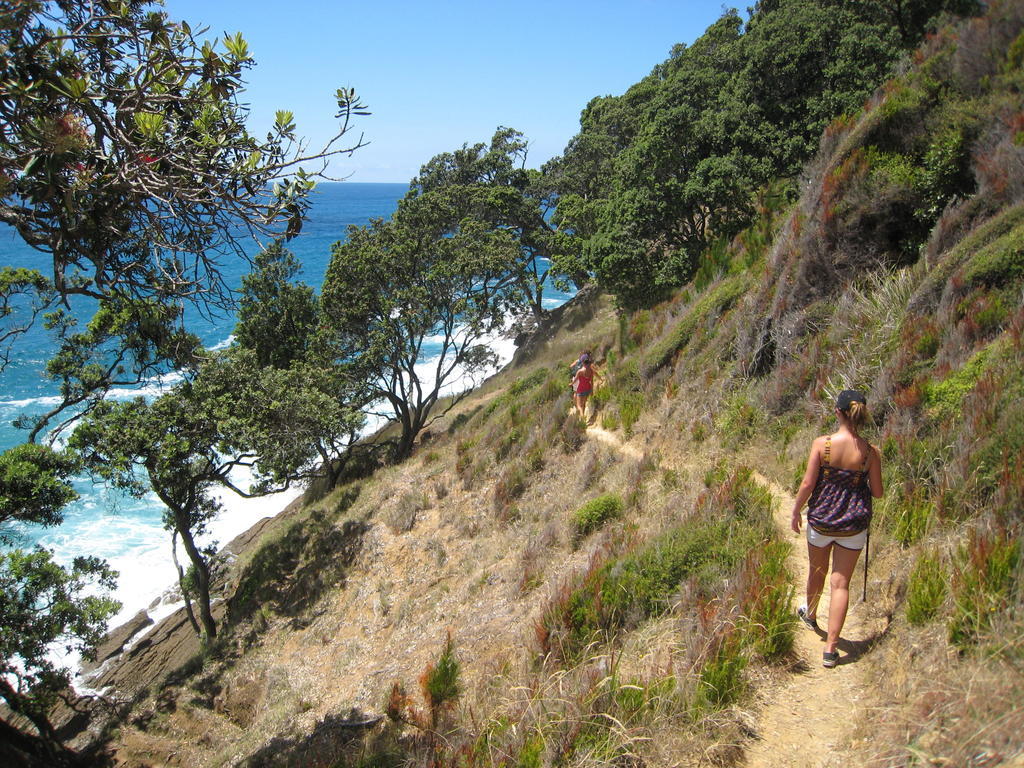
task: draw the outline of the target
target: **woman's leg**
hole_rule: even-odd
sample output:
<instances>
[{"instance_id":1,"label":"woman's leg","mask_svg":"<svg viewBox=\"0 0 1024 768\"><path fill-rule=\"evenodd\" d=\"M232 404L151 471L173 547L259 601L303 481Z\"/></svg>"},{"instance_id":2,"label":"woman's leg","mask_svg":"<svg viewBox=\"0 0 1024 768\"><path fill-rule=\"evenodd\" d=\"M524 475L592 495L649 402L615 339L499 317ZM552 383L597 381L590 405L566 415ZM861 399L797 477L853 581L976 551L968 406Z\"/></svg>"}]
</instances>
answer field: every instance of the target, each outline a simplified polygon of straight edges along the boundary
<instances>
[{"instance_id":1,"label":"woman's leg","mask_svg":"<svg viewBox=\"0 0 1024 768\"><path fill-rule=\"evenodd\" d=\"M589 396L589 392L588 394L579 395L580 407L580 418L586 423L586 408Z\"/></svg>"},{"instance_id":2,"label":"woman's leg","mask_svg":"<svg viewBox=\"0 0 1024 768\"><path fill-rule=\"evenodd\" d=\"M832 543L822 548L808 543L809 570L806 587L807 616L813 620L816 616L817 606L824 587L825 575L828 569L830 551L833 547Z\"/></svg>"},{"instance_id":3,"label":"woman's leg","mask_svg":"<svg viewBox=\"0 0 1024 768\"><path fill-rule=\"evenodd\" d=\"M832 547L832 571L830 581L830 605L828 621L828 635L825 648L825 652L834 652L844 624L848 608L849 598L849 585L860 551L845 548L837 544Z\"/></svg>"}]
</instances>

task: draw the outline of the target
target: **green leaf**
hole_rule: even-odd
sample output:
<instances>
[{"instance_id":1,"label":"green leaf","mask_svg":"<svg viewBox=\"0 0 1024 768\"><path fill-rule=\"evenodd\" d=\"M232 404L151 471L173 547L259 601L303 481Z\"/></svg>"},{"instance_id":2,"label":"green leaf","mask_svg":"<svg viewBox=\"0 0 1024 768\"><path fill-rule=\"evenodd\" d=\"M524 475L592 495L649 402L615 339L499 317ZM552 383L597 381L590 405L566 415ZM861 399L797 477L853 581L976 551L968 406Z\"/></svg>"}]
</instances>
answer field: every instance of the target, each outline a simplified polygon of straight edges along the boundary
<instances>
[{"instance_id":1,"label":"green leaf","mask_svg":"<svg viewBox=\"0 0 1024 768\"><path fill-rule=\"evenodd\" d=\"M136 112L133 116L138 130L147 138L157 138L161 135L166 121L162 114L150 112Z\"/></svg>"},{"instance_id":2,"label":"green leaf","mask_svg":"<svg viewBox=\"0 0 1024 768\"><path fill-rule=\"evenodd\" d=\"M288 134L294 131L296 127L294 123L294 115L291 111L285 110L278 110L275 115L275 128L279 133Z\"/></svg>"},{"instance_id":3,"label":"green leaf","mask_svg":"<svg viewBox=\"0 0 1024 768\"><path fill-rule=\"evenodd\" d=\"M249 52L248 45L242 36L241 32L238 32L234 35L225 37L224 44L229 53L237 60L245 60L249 58Z\"/></svg>"},{"instance_id":4,"label":"green leaf","mask_svg":"<svg viewBox=\"0 0 1024 768\"><path fill-rule=\"evenodd\" d=\"M60 80L63 87L59 90L74 100L82 98L87 92L89 83L87 78L83 77L61 77Z\"/></svg>"}]
</instances>

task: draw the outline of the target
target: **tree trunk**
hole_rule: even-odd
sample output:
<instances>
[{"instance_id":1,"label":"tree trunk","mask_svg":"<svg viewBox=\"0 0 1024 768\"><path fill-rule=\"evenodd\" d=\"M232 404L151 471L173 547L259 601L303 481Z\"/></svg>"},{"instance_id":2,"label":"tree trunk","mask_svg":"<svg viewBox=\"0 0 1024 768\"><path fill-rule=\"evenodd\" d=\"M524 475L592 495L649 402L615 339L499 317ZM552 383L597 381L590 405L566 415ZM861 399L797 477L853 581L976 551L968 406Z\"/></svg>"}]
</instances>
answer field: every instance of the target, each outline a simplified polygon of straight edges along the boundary
<instances>
[{"instance_id":1,"label":"tree trunk","mask_svg":"<svg viewBox=\"0 0 1024 768\"><path fill-rule=\"evenodd\" d=\"M174 514L175 526L194 568L195 576L195 585L200 611L200 617L205 635L208 641L216 638L216 625L212 615L211 607L209 570L205 559L195 543L187 524L188 516L182 512L175 510Z\"/></svg>"},{"instance_id":2,"label":"tree trunk","mask_svg":"<svg viewBox=\"0 0 1024 768\"><path fill-rule=\"evenodd\" d=\"M201 636L201 630L194 613L190 596L185 581L185 573L178 560L176 550L176 544L178 536L177 528L172 535L172 558L178 574L179 581L179 585L185 605L186 612L189 620L197 636Z\"/></svg>"}]
</instances>

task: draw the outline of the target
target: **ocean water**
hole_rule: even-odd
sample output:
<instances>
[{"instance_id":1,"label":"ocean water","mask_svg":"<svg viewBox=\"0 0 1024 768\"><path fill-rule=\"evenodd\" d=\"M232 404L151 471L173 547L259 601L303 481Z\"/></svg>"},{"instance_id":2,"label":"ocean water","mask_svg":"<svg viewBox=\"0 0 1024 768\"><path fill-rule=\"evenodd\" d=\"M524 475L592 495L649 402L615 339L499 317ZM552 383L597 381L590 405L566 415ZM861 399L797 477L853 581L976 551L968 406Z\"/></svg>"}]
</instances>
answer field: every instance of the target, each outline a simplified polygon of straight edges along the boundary
<instances>
[{"instance_id":1,"label":"ocean water","mask_svg":"<svg viewBox=\"0 0 1024 768\"><path fill-rule=\"evenodd\" d=\"M125 496L81 477L74 484L81 497L66 509L64 524L53 528L27 527L21 529L24 545L38 544L52 550L60 562L68 563L77 555L96 555L109 561L120 573L116 597L124 604L121 613L111 621L113 626L146 608L155 619L177 607L164 594L177 581L170 554L170 535L162 526L162 506L154 496L138 499ZM403 184L365 184L344 182L318 184L310 217L299 236L288 244L304 267L299 279L319 289L329 260L331 244L344 238L349 225L364 225L372 218L391 216L408 187ZM38 413L57 400L57 386L45 377L44 366L54 344L39 324L18 345L6 370L0 376L0 450L24 441L24 433L11 424L22 413ZM301 491L297 490L258 499L244 499L226 491L221 497L223 512L213 522L206 540L224 544L262 518L282 510ZM28 247L8 228L0 226L0 264L35 267L48 274L46 256ZM209 349L230 345L234 316L203 318L193 314L188 324ZM143 393L155 395L174 381L173 375L146 383L142 388L117 390L109 396L122 399ZM229 286L238 287L249 267L242 260L225 266L224 273ZM515 349L504 339L495 339L493 343L504 363ZM545 304L556 306L570 297L549 288Z\"/></svg>"}]
</instances>

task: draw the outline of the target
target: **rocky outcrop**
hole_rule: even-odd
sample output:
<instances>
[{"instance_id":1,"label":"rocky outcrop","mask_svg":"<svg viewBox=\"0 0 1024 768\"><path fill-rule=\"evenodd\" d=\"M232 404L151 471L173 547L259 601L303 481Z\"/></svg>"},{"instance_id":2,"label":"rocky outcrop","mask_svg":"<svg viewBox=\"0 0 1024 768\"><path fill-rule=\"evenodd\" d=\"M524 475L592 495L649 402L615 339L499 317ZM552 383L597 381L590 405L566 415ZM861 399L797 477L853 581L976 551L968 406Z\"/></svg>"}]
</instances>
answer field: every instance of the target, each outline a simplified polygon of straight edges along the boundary
<instances>
[{"instance_id":1,"label":"rocky outcrop","mask_svg":"<svg viewBox=\"0 0 1024 768\"><path fill-rule=\"evenodd\" d=\"M120 654L131 641L135 637L144 630L153 625L154 621L145 610L141 610L129 620L108 633L97 648L95 659L81 662L80 670L83 680L87 680L93 677L104 664Z\"/></svg>"},{"instance_id":2,"label":"rocky outcrop","mask_svg":"<svg viewBox=\"0 0 1024 768\"><path fill-rule=\"evenodd\" d=\"M142 690L161 681L184 666L200 652L200 645L183 607L161 620L139 639L140 634L155 623L145 611L141 611L126 623L110 631L98 647L96 661L82 663L83 682L91 689L107 692L120 699L129 699ZM214 618L220 623L225 611L222 599L231 594L235 586L231 565L239 556L256 543L275 518L267 516L225 545L218 554L213 568L214 594L221 597L213 607ZM292 505L282 515L292 510Z\"/></svg>"}]
</instances>

